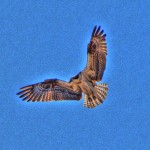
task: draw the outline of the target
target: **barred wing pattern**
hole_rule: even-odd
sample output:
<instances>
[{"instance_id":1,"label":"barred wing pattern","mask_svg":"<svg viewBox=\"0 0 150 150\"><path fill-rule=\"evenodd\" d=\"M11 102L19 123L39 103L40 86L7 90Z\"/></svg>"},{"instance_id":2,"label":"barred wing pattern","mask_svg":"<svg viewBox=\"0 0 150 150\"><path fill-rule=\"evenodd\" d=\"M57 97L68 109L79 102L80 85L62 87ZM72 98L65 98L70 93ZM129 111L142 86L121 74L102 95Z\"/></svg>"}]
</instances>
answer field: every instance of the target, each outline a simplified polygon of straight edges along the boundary
<instances>
[{"instance_id":1,"label":"barred wing pattern","mask_svg":"<svg viewBox=\"0 0 150 150\"><path fill-rule=\"evenodd\" d=\"M31 101L34 102L38 101L45 102L55 100L80 100L82 96L82 93L80 92L75 92L70 88L66 86L68 82L63 81L59 80L55 80L51 79L52 80L46 80L46 81L34 84L20 88L21 90L22 91L16 94L20 95L20 98L24 98L22 99L25 100L29 102Z\"/></svg>"},{"instance_id":2,"label":"barred wing pattern","mask_svg":"<svg viewBox=\"0 0 150 150\"><path fill-rule=\"evenodd\" d=\"M106 40L105 41L106 34L103 34L104 31L102 30L100 30L100 26L99 25L98 29L96 25L93 30L91 39L90 43L88 47L88 59L86 68L88 68L94 71L95 71L95 77L96 81L101 81L105 68L106 64L106 57L107 53ZM93 45L93 47L90 46Z\"/></svg>"}]
</instances>

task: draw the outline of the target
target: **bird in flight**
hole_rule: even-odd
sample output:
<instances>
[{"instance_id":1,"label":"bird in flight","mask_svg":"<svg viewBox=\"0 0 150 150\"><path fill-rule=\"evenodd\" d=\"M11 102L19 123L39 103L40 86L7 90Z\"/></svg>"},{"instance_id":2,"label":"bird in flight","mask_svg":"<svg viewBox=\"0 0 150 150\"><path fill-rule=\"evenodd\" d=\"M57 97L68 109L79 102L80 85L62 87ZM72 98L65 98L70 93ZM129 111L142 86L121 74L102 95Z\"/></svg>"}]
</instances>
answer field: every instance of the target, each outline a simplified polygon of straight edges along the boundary
<instances>
[{"instance_id":1,"label":"bird in flight","mask_svg":"<svg viewBox=\"0 0 150 150\"><path fill-rule=\"evenodd\" d=\"M103 102L107 95L108 87L108 85L104 83L98 84L95 82L100 82L102 79L106 64L107 47L106 46L106 34L104 34L104 31L100 29L100 25L99 27L95 26L93 30L92 35L87 47L87 63L85 68L75 76L71 78L70 78L69 82L64 81L59 79L48 79L42 82L37 83L26 86L25 86L19 89L22 90L16 95L19 95L24 100L28 102L47 102L51 101L68 100L77 100L79 101L82 97L82 93L84 93L84 107L91 108L93 108Z\"/></svg>"}]
</instances>

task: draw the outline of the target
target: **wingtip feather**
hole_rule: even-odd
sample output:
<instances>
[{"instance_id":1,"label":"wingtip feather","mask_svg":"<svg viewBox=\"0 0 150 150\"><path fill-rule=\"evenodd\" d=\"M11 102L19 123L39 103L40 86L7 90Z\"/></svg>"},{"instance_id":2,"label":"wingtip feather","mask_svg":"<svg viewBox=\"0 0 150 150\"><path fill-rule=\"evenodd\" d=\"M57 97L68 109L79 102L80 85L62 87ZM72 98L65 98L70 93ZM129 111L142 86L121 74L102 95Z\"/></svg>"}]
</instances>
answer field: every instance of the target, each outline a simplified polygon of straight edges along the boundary
<instances>
[{"instance_id":1,"label":"wingtip feather","mask_svg":"<svg viewBox=\"0 0 150 150\"><path fill-rule=\"evenodd\" d=\"M95 34L95 35L99 35L98 34L100 30L100 26L99 26Z\"/></svg>"},{"instance_id":2,"label":"wingtip feather","mask_svg":"<svg viewBox=\"0 0 150 150\"><path fill-rule=\"evenodd\" d=\"M95 34L95 32L97 27L96 24L93 30L92 35L93 37Z\"/></svg>"}]
</instances>

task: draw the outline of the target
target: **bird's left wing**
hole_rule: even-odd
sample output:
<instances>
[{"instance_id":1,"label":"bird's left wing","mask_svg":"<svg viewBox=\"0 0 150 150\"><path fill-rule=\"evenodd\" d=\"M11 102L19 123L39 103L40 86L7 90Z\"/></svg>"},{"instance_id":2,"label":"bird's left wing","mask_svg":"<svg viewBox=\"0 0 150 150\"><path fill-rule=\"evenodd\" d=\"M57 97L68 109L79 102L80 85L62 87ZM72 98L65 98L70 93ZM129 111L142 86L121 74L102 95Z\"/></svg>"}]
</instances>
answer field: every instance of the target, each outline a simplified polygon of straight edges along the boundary
<instances>
[{"instance_id":1,"label":"bird's left wing","mask_svg":"<svg viewBox=\"0 0 150 150\"><path fill-rule=\"evenodd\" d=\"M38 83L30 85L20 88L21 90L22 91L16 94L21 96L19 97L24 99L23 100L31 101L35 102L36 101L41 101L43 102L55 100L80 100L82 96L82 93L80 92L75 92L70 86L70 84L71 83L56 79L48 79L50 80L46 80L43 82Z\"/></svg>"},{"instance_id":2,"label":"bird's left wing","mask_svg":"<svg viewBox=\"0 0 150 150\"><path fill-rule=\"evenodd\" d=\"M100 30L100 26L99 25L98 29L96 25L93 30L92 36L89 44L88 45L88 58L87 62L86 69L89 69L95 72L95 79L96 81L100 81L102 79L103 73L105 69L106 63L106 57L107 53L106 40L105 41L106 34L103 34L104 31L102 30Z\"/></svg>"}]
</instances>

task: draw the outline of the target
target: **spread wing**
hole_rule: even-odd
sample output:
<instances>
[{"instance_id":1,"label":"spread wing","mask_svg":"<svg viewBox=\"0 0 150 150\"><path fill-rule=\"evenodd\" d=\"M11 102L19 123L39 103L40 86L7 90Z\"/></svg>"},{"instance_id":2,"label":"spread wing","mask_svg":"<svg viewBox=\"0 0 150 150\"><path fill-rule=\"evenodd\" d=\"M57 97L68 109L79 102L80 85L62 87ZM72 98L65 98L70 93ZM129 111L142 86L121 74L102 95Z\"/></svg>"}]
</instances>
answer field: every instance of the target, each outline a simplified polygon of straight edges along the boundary
<instances>
[{"instance_id":1,"label":"spread wing","mask_svg":"<svg viewBox=\"0 0 150 150\"><path fill-rule=\"evenodd\" d=\"M20 88L21 90L22 91L16 94L21 96L19 97L24 99L23 100L31 101L35 102L36 101L41 101L43 102L55 100L77 100L81 99L82 95L82 93L80 92L76 92L71 89L70 84L69 82L61 81L63 80L53 79L48 79L50 80L46 80L43 82L38 83L30 85Z\"/></svg>"},{"instance_id":2,"label":"spread wing","mask_svg":"<svg viewBox=\"0 0 150 150\"><path fill-rule=\"evenodd\" d=\"M106 63L106 57L107 53L106 40L105 41L106 34L103 34L104 31L102 30L100 30L100 26L99 25L98 29L96 25L93 30L92 36L89 44L88 45L88 58L86 68L95 71L95 79L96 81L100 81L101 80L105 69Z\"/></svg>"}]
</instances>

